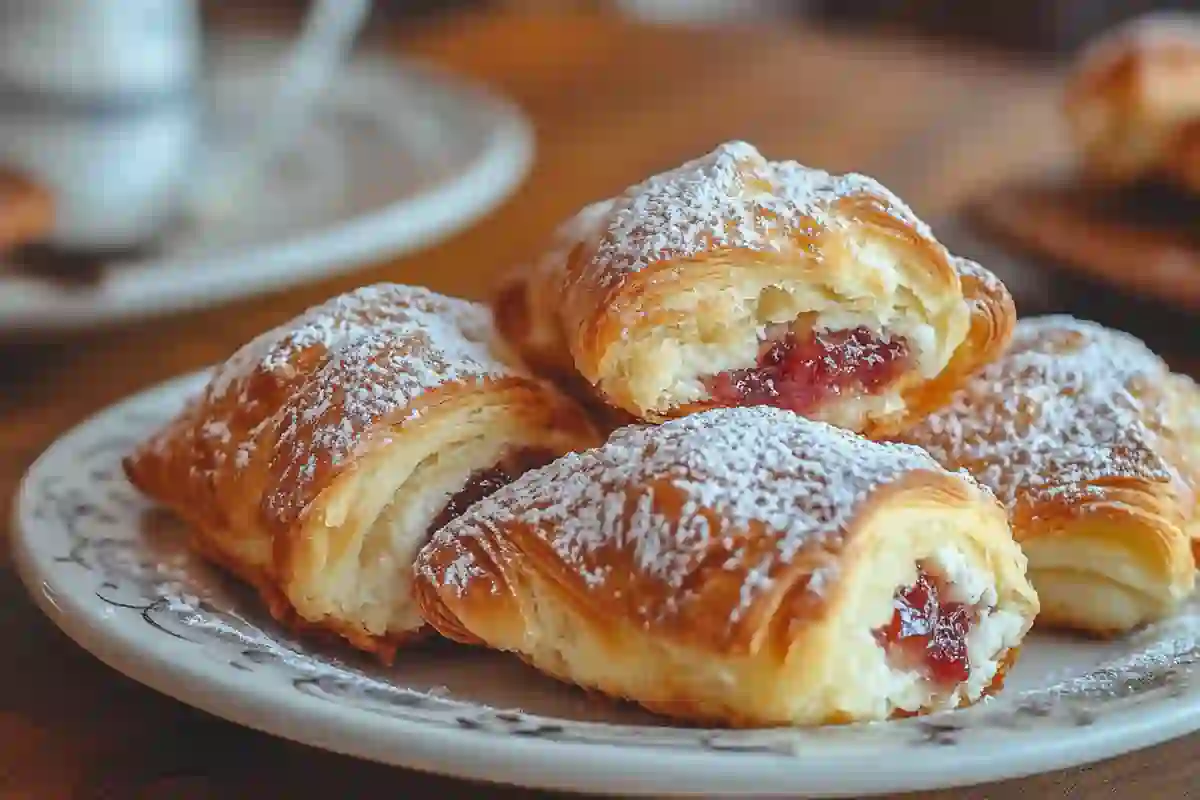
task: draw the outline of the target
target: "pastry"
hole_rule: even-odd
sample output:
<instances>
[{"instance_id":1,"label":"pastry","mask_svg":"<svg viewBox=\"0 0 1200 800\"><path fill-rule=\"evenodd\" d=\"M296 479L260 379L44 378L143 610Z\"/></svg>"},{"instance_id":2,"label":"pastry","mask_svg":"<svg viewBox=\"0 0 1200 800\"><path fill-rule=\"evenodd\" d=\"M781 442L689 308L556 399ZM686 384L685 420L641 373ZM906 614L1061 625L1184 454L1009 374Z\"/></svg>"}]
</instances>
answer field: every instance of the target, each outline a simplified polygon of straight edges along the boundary
<instances>
[{"instance_id":1,"label":"pastry","mask_svg":"<svg viewBox=\"0 0 1200 800\"><path fill-rule=\"evenodd\" d=\"M302 628L335 632L355 646L390 659L397 646L424 628L410 591L411 560L430 531L523 470L598 440L582 409L545 382L530 376L497 338L487 307L407 286L380 283L339 296L254 339L218 368L202 394L123 462L133 484L192 523L197 549L258 588L275 617Z\"/></svg>"},{"instance_id":2,"label":"pastry","mask_svg":"<svg viewBox=\"0 0 1200 800\"><path fill-rule=\"evenodd\" d=\"M1200 439L1196 422L1200 396L1191 380L1174 374L1135 337L1060 315L1019 321L1009 353L974 377L949 405L903 436L904 441L922 446L947 468L964 468L993 490L1010 512L1014 534L1029 559L1030 575L1043 604L1038 625L1066 627L1100 635L1117 635L1169 614L1194 588L1195 562L1189 535L1195 524L1196 457Z\"/></svg>"},{"instance_id":3,"label":"pastry","mask_svg":"<svg viewBox=\"0 0 1200 800\"><path fill-rule=\"evenodd\" d=\"M996 500L969 477L944 470L919 448L875 442L785 410L761 407L712 409L657 425L632 425L616 431L602 447L565 456L506 485L434 535L415 560L415 593L428 621L450 639L515 653L545 673L679 719L732 726L805 725L886 719L971 703L997 689L1039 607L1025 573L1025 561Z\"/></svg>"},{"instance_id":4,"label":"pastry","mask_svg":"<svg viewBox=\"0 0 1200 800\"><path fill-rule=\"evenodd\" d=\"M608 404L642 421L660 421L708 408L766 404L875 436L896 432L948 399L949 391L1003 348L1015 315L1010 295L996 278L978 266L952 257L903 203L875 181L860 175L835 176L791 162L768 162L749 144L735 142L627 190L621 197L593 205L562 227L544 259L508 279L495 301L500 328L528 359L558 375L572 371Z\"/></svg>"},{"instance_id":5,"label":"pastry","mask_svg":"<svg viewBox=\"0 0 1200 800\"><path fill-rule=\"evenodd\" d=\"M0 167L0 252L37 241L51 232L55 218L55 204L49 189L24 173L10 167Z\"/></svg>"},{"instance_id":6,"label":"pastry","mask_svg":"<svg viewBox=\"0 0 1200 800\"><path fill-rule=\"evenodd\" d=\"M1117 183L1133 183L1147 179L1166 180L1192 193L1200 193L1200 14L1160 13L1137 18L1110 31L1085 49L1068 79L1063 100L1069 128L1086 172L1096 178Z\"/></svg>"}]
</instances>

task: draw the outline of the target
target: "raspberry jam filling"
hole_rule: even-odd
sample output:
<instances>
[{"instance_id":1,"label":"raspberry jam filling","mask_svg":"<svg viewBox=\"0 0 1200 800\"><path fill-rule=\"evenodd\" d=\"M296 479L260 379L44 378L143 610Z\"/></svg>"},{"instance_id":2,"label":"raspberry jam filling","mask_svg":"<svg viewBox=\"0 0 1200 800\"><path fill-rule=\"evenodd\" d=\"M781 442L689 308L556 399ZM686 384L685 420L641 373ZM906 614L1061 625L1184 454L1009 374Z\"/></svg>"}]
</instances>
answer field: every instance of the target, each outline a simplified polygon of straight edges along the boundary
<instances>
[{"instance_id":1,"label":"raspberry jam filling","mask_svg":"<svg viewBox=\"0 0 1200 800\"><path fill-rule=\"evenodd\" d=\"M904 338L883 339L864 327L849 330L797 332L785 329L784 333L769 338L760 345L756 367L726 371L707 380L707 387L714 403L724 406L770 405L800 413L810 412L828 398L848 391L877 392L899 377L909 359L909 349Z\"/></svg>"},{"instance_id":2,"label":"raspberry jam filling","mask_svg":"<svg viewBox=\"0 0 1200 800\"><path fill-rule=\"evenodd\" d=\"M497 464L490 468L479 470L472 474L463 488L453 496L435 519L429 529L431 533L441 528L467 510L470 506L494 493L530 470L546 465L555 460L556 456L553 452L537 448L521 448L506 453Z\"/></svg>"},{"instance_id":3,"label":"raspberry jam filling","mask_svg":"<svg viewBox=\"0 0 1200 800\"><path fill-rule=\"evenodd\" d=\"M967 636L977 616L975 609L966 604L944 600L946 584L921 568L915 583L895 592L893 619L885 626L875 631L876 638L884 648L890 661L895 667L921 670L935 685L953 687L967 680L970 672L967 644Z\"/></svg>"}]
</instances>

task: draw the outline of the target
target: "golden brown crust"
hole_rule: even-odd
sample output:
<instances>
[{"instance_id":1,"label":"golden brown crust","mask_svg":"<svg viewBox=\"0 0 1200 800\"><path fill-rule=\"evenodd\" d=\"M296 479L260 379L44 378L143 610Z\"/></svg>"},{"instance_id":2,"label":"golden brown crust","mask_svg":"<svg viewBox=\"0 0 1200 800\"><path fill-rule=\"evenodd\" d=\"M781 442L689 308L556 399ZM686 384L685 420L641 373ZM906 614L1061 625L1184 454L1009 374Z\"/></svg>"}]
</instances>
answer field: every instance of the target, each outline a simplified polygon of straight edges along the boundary
<instances>
[{"instance_id":1,"label":"golden brown crust","mask_svg":"<svg viewBox=\"0 0 1200 800\"><path fill-rule=\"evenodd\" d=\"M531 262L522 264L504 275L494 293L492 303L497 327L507 340L515 344L525 362L541 374L568 380L577 377L568 342L563 330L560 309L566 267L579 247L602 232L615 201L605 200L588 205L557 228L541 254Z\"/></svg>"},{"instance_id":2,"label":"golden brown crust","mask_svg":"<svg viewBox=\"0 0 1200 800\"><path fill-rule=\"evenodd\" d=\"M562 318L559 312L562 301L561 289L565 266L581 242L597 234L606 221L614 201L608 200L590 204L558 228L539 257L507 272L493 292L491 303L497 328L506 341L513 345L524 362L538 374L548 379L586 408L599 429L607 433L636 420L633 416L604 402L576 369L562 326Z\"/></svg>"},{"instance_id":3,"label":"golden brown crust","mask_svg":"<svg viewBox=\"0 0 1200 800\"><path fill-rule=\"evenodd\" d=\"M905 434L902 440L924 447L947 468L968 470L993 490L1009 510L1015 536L1029 557L1031 574L1043 602L1038 625L1077 629L1103 636L1116 635L1169 613L1194 587L1195 562L1188 532L1195 524L1197 393L1191 380L1170 373L1166 365L1133 337L1069 317L1029 318L1018 323L1010 351L968 383L950 405Z\"/></svg>"},{"instance_id":4,"label":"golden brown crust","mask_svg":"<svg viewBox=\"0 0 1200 800\"><path fill-rule=\"evenodd\" d=\"M1192 511L1184 527L1191 539L1195 559L1200 565L1200 387L1192 377L1173 373L1165 386L1168 406L1166 416L1172 423L1164 433L1164 438L1171 454L1169 458L1180 472L1182 488L1190 494Z\"/></svg>"},{"instance_id":5,"label":"golden brown crust","mask_svg":"<svg viewBox=\"0 0 1200 800\"><path fill-rule=\"evenodd\" d=\"M1179 14L1158 14L1141 17L1110 31L1085 50L1068 79L1064 95L1064 110L1086 173L1095 179L1118 183L1130 183L1150 179L1170 181L1190 192L1200 192L1200 153L1197 142L1200 119L1200 16Z\"/></svg>"},{"instance_id":6,"label":"golden brown crust","mask_svg":"<svg viewBox=\"0 0 1200 800\"><path fill-rule=\"evenodd\" d=\"M978 265L950 256L918 218L884 187L862 175L835 176L790 162L768 162L747 144L734 142L670 172L655 176L612 200L594 204L562 227L542 258L508 276L494 301L500 328L529 362L561 382L595 394L632 417L657 422L721 404L700 384L717 372L753 367L763 328L809 317L843 327L887 328L920 342L920 359L887 388L896 397L861 410L858 396L829 401L828 414L810 414L878 438L900 430L948 400L950 391L1003 349L1015 315L1009 293L997 279Z\"/></svg>"},{"instance_id":7,"label":"golden brown crust","mask_svg":"<svg viewBox=\"0 0 1200 800\"><path fill-rule=\"evenodd\" d=\"M410 287L382 283L337 297L249 343L218 368L202 394L123 461L130 482L192 524L197 550L257 588L274 617L296 628L330 630L362 649L390 658L396 646L418 634L421 624L409 599L399 589L408 583L402 545L415 553L438 510L476 470L490 467L509 448L536 448L556 454L595 442L597 436L581 409L550 386L528 375L498 340L485 307ZM389 577L390 559L398 577ZM392 510L393 498L405 508Z\"/></svg>"},{"instance_id":8,"label":"golden brown crust","mask_svg":"<svg viewBox=\"0 0 1200 800\"><path fill-rule=\"evenodd\" d=\"M1017 620L999 661L1030 625L1038 602L1024 578L1024 561L994 500L967 478L943 471L919 449L879 444L787 412L761 408L711 410L656 426L624 427L601 449L568 456L506 487L436 535L417 558L415 594L426 619L448 638L518 653L547 674L679 717L734 725L820 724L840 714L849 719L886 718L904 710L929 710L929 699L891 704L876 684L891 675L870 632L891 618L893 591L912 581L917 563L934 559L958 579L985 583L996 598L994 610ZM841 658L868 671L832 679L831 665ZM971 701L994 681L991 673L981 677Z\"/></svg>"},{"instance_id":9,"label":"golden brown crust","mask_svg":"<svg viewBox=\"0 0 1200 800\"><path fill-rule=\"evenodd\" d=\"M960 278L964 300L970 305L970 326L966 337L956 350L946 368L933 379L915 384L904 395L907 411L903 418L888 426L879 426L865 432L873 438L882 438L899 433L945 406L967 380L994 361L1009 346L1017 320L1015 303L1008 289L994 274L969 259L953 256L952 261Z\"/></svg>"}]
</instances>

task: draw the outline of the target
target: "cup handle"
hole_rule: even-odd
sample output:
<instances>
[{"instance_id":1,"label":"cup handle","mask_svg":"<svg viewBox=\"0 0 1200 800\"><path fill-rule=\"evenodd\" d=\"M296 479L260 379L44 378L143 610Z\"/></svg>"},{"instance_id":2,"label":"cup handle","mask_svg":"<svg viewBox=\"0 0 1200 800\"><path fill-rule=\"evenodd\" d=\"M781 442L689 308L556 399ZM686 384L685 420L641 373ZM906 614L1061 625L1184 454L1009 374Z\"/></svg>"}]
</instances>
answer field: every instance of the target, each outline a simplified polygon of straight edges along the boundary
<instances>
[{"instance_id":1,"label":"cup handle","mask_svg":"<svg viewBox=\"0 0 1200 800\"><path fill-rule=\"evenodd\" d=\"M259 123L241 147L222 156L207 172L207 177L199 181L186 203L191 214L208 216L236 208L235 200L271 157L287 146L302 129L315 103L348 54L370 11L371 0L313 0L299 36L280 61L277 83Z\"/></svg>"}]
</instances>

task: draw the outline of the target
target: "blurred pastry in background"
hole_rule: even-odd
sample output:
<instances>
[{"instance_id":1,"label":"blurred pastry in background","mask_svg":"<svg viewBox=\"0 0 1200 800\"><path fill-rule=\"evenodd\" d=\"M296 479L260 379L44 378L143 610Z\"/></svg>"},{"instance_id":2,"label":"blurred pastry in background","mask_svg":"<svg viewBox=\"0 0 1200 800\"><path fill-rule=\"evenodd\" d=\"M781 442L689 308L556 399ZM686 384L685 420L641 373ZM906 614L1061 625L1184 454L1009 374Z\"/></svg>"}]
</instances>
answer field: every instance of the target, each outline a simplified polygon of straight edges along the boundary
<instances>
[{"instance_id":1,"label":"blurred pastry in background","mask_svg":"<svg viewBox=\"0 0 1200 800\"><path fill-rule=\"evenodd\" d=\"M1068 78L1064 96L1064 113L1086 177L1120 185L1160 180L1192 194L1200 194L1200 15L1179 13L1143 15L1108 32L1083 50Z\"/></svg>"},{"instance_id":2,"label":"blurred pastry in background","mask_svg":"<svg viewBox=\"0 0 1200 800\"><path fill-rule=\"evenodd\" d=\"M1194 223L1200 213L1200 14L1157 13L1135 18L1101 35L1079 53L1066 78L1060 99L1076 163L1064 170L1017 178L990 190L970 204L966 215L978 230L1050 268L1062 268L1103 285L1191 313L1200 312L1200 227Z\"/></svg>"},{"instance_id":3,"label":"blurred pastry in background","mask_svg":"<svg viewBox=\"0 0 1200 800\"><path fill-rule=\"evenodd\" d=\"M38 241L51 230L54 219L54 203L52 194L46 187L31 177L13 168L0 165L0 252Z\"/></svg>"}]
</instances>

